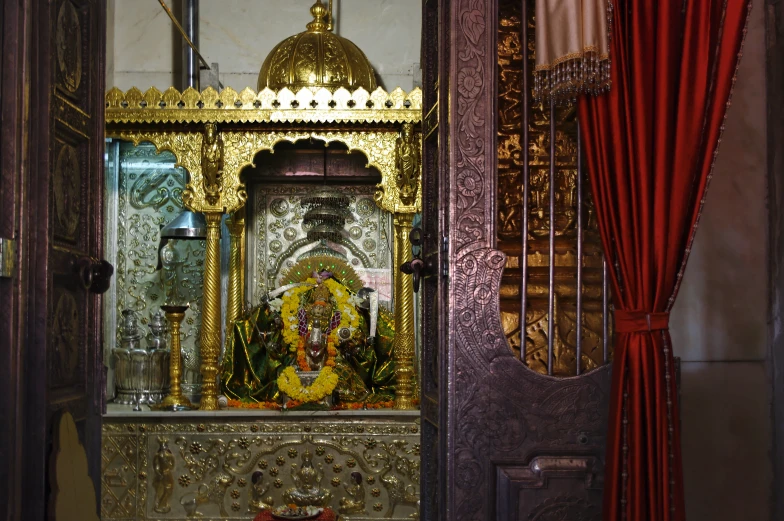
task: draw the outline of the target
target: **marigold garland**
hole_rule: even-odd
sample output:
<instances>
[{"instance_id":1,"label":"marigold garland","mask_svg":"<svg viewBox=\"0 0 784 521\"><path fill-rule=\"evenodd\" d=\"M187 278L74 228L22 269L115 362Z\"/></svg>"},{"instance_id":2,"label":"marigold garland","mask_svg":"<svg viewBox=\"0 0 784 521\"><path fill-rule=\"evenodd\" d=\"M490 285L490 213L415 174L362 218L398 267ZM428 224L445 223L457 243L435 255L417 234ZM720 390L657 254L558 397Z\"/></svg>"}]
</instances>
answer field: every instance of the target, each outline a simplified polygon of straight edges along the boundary
<instances>
[{"instance_id":1,"label":"marigold garland","mask_svg":"<svg viewBox=\"0 0 784 521\"><path fill-rule=\"evenodd\" d=\"M330 410L351 410L374 409L390 409L394 408L394 400L371 403L354 402L350 403L343 403L333 406ZM246 402L232 399L228 401L228 408L250 409L273 410L280 410L284 408L277 402L268 401L256 402ZM296 400L290 400L286 402L286 409L296 408L304 403Z\"/></svg>"},{"instance_id":2,"label":"marigold garland","mask_svg":"<svg viewBox=\"0 0 784 521\"><path fill-rule=\"evenodd\" d=\"M372 403L355 402L349 403L343 403L333 406L330 410L335 410L394 409L394 401L391 400ZM282 406L276 402L244 402L232 399L228 401L228 408L257 409L282 410ZM294 400L289 400L286 404L286 408L291 409L304 403ZM415 404L418 404L418 400L415 400Z\"/></svg>"},{"instance_id":3,"label":"marigold garland","mask_svg":"<svg viewBox=\"0 0 784 521\"><path fill-rule=\"evenodd\" d=\"M330 350L329 346L331 343L333 353L331 357L336 355L335 345L339 344L338 333L340 329L347 328L353 333L359 326L359 317L351 302L351 294L347 289L334 279L329 278L322 282L328 289L335 302L335 309L341 313L341 319L339 323L330 333L328 337L328 355ZM300 341L298 312L300 308L302 294L312 289L312 286L300 286L290 289L283 294L280 314L284 322L282 335L284 340L289 346L290 351L294 352L299 349ZM310 278L305 281L312 285L316 284L316 279Z\"/></svg>"},{"instance_id":4,"label":"marigold garland","mask_svg":"<svg viewBox=\"0 0 784 521\"><path fill-rule=\"evenodd\" d=\"M335 310L340 312L340 320L337 326L328 333L327 340L327 360L317 379L307 388L302 385L301 381L293 368L287 368L278 378L278 388L290 397L303 402L318 402L331 393L337 385L338 377L331 370L335 366L336 346L339 342L338 331L346 327L352 334L359 326L359 317L352 303L352 295L347 289L334 279L328 278L321 283L327 287L335 304ZM303 294L311 289L317 282L313 277L306 280L309 285L292 288L283 294L280 314L284 323L282 334L284 341L289 345L289 350L296 353L296 365L302 371L310 371L305 351L305 336L299 335L299 312Z\"/></svg>"},{"instance_id":5,"label":"marigold garland","mask_svg":"<svg viewBox=\"0 0 784 521\"><path fill-rule=\"evenodd\" d=\"M305 403L317 402L323 399L332 393L338 382L338 376L333 372L331 367L324 367L310 386L304 387L298 375L293 367L289 366L283 370L277 380L279 390L295 400Z\"/></svg>"},{"instance_id":6,"label":"marigold garland","mask_svg":"<svg viewBox=\"0 0 784 521\"><path fill-rule=\"evenodd\" d=\"M304 337L300 337L297 348L297 353L296 362L298 366L301 371L310 371L310 366L307 361L305 351L304 349L305 339Z\"/></svg>"},{"instance_id":7,"label":"marigold garland","mask_svg":"<svg viewBox=\"0 0 784 521\"><path fill-rule=\"evenodd\" d=\"M253 402L244 402L239 400L229 399L227 404L229 408L257 409L261 409L280 410L282 406L276 402L269 401Z\"/></svg>"},{"instance_id":8,"label":"marigold garland","mask_svg":"<svg viewBox=\"0 0 784 521\"><path fill-rule=\"evenodd\" d=\"M282 335L291 352L295 352L300 338L298 331L298 318L297 313L300 307L301 295L312 288L309 286L299 286L286 291L282 297L283 302L280 313L284 323ZM315 279L308 279L308 283L315 283Z\"/></svg>"},{"instance_id":9,"label":"marigold garland","mask_svg":"<svg viewBox=\"0 0 784 521\"><path fill-rule=\"evenodd\" d=\"M374 409L390 409L394 408L394 401L390 400L386 401L371 403L354 402L350 403L342 403L332 408L335 410L351 410Z\"/></svg>"}]
</instances>

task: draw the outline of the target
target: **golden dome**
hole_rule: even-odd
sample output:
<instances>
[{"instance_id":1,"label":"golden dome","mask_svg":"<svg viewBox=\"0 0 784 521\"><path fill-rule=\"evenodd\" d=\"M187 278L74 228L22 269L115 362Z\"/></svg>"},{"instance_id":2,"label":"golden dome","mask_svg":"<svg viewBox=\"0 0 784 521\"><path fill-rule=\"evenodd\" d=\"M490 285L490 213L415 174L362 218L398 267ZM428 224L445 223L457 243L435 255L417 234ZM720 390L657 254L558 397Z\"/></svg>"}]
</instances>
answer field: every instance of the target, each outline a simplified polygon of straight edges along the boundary
<instances>
[{"instance_id":1,"label":"golden dome","mask_svg":"<svg viewBox=\"0 0 784 521\"><path fill-rule=\"evenodd\" d=\"M366 56L353 42L334 34L325 19L328 13L321 0L317 0L310 11L315 20L307 24L307 30L284 40L273 49L264 61L259 75L257 88L260 91L266 87L276 90L286 87L295 92L304 87L318 88L323 87L332 91L342 87L352 91L362 87L371 92L377 88L375 73Z\"/></svg>"}]
</instances>

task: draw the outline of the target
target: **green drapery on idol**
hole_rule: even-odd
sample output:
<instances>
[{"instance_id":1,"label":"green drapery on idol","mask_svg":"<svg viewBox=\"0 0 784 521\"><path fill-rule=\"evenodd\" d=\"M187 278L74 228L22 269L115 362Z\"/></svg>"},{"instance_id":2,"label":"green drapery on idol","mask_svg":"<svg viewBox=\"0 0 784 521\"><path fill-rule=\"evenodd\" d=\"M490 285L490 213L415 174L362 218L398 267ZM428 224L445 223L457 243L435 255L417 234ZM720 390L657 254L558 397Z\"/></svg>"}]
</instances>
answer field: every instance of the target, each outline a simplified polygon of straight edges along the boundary
<instances>
[{"instance_id":1,"label":"green drapery on idol","mask_svg":"<svg viewBox=\"0 0 784 521\"><path fill-rule=\"evenodd\" d=\"M296 355L284 342L281 332L283 325L281 318L266 303L253 309L245 318L235 321L227 344L222 367L221 384L222 391L228 398L249 402L279 401L280 395L277 384L277 378L286 366L296 365ZM364 310L358 309L359 327L350 340L338 346L334 369L339 378L336 393L340 402L355 403L375 403L394 399L393 322L389 313L379 312L376 335L374 342L367 341L369 330L369 316Z\"/></svg>"},{"instance_id":2,"label":"green drapery on idol","mask_svg":"<svg viewBox=\"0 0 784 521\"><path fill-rule=\"evenodd\" d=\"M281 333L282 320L269 309L268 305L264 304L253 309L248 316L234 322L231 335L228 340L222 367L221 383L222 391L228 398L251 402L276 401L279 395L276 379L286 366L293 365L296 353L291 353L283 341Z\"/></svg>"}]
</instances>

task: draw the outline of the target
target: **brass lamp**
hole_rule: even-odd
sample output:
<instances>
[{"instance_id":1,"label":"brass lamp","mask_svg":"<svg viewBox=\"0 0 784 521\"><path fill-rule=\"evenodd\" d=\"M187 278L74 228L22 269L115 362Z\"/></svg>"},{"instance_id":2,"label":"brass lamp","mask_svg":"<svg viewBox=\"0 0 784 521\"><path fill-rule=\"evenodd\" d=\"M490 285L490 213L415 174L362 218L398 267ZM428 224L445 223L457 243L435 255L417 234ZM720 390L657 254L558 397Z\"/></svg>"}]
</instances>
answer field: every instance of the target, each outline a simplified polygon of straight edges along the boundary
<instances>
[{"instance_id":1,"label":"brass lamp","mask_svg":"<svg viewBox=\"0 0 784 521\"><path fill-rule=\"evenodd\" d=\"M167 410L185 410L194 408L193 403L182 393L182 366L180 328L189 305L179 293L177 268L180 263L179 253L175 247L176 240L203 239L206 235L206 226L204 216L190 211L185 210L161 230L161 245L159 257L159 265L164 271L163 284L166 297L165 304L161 306L171 326L171 355L169 368L170 374L170 391L157 408Z\"/></svg>"},{"instance_id":2,"label":"brass lamp","mask_svg":"<svg viewBox=\"0 0 784 521\"><path fill-rule=\"evenodd\" d=\"M162 401L159 407L156 408L168 410L185 410L194 408L189 399L183 395L180 382L181 374L181 356L180 333L180 325L189 306L188 304L174 305L165 304L160 307L165 313L167 319L171 325L171 332L172 338L171 342L170 375L170 389L169 393Z\"/></svg>"}]
</instances>

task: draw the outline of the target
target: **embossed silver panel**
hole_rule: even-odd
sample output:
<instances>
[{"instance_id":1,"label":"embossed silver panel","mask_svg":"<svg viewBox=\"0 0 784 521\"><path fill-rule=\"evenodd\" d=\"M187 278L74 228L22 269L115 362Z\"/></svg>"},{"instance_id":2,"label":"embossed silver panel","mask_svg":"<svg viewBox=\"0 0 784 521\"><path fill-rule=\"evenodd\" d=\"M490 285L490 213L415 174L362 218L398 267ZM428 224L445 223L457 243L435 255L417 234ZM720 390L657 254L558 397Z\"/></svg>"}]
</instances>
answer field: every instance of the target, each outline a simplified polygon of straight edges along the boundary
<instances>
[{"instance_id":1,"label":"embossed silver panel","mask_svg":"<svg viewBox=\"0 0 784 521\"><path fill-rule=\"evenodd\" d=\"M103 418L101 515L103 520L140 520L145 519L186 520L188 503L200 496L196 510L208 519L252 519L256 510L250 505L257 485L265 500L271 500L275 506L283 504L284 493L294 486L293 474L306 449L313 455L313 464L324 473L320 486L332 495L328 505L339 513L353 472L361 473L362 485L353 495L364 499L364 507L360 513L344 515L344 519L410 519L418 516L420 461L420 425L418 416L407 413L347 412L339 416L308 413L247 413L223 419L220 414L203 417L151 413L129 418Z\"/></svg>"},{"instance_id":2,"label":"embossed silver panel","mask_svg":"<svg viewBox=\"0 0 784 521\"><path fill-rule=\"evenodd\" d=\"M279 287L281 273L294 264L299 256L313 247L314 243L308 241L302 228L302 218L304 214L299 202L301 197L314 189L314 185L281 184L277 185L255 185L254 190L253 217L248 268L250 272L248 293L253 296L253 302L258 302L267 289ZM350 208L352 217L346 224L347 239L345 244L331 245L346 256L349 262L367 285L379 289L381 302L391 302L391 215L379 209L373 199L375 187L371 185L340 186L340 191L349 195L351 199Z\"/></svg>"},{"instance_id":3,"label":"embossed silver panel","mask_svg":"<svg viewBox=\"0 0 784 521\"><path fill-rule=\"evenodd\" d=\"M181 196L185 183L185 170L175 167L175 157L169 152L157 153L153 144L143 143L137 146L121 141L115 157L110 157L107 169L106 197L107 203L107 222L106 257L116 268L113 298L104 299L104 315L105 361L111 360L111 351L117 342L116 316L125 308L136 311L145 330L151 313L158 310L164 299L162 271L157 271L159 236L160 229L176 217L183 208ZM183 253L180 286L181 293L190 303L182 329L182 346L186 368L185 382L198 381L198 363L188 368L188 361L198 350L204 255L204 241L181 241L177 248Z\"/></svg>"}]
</instances>

